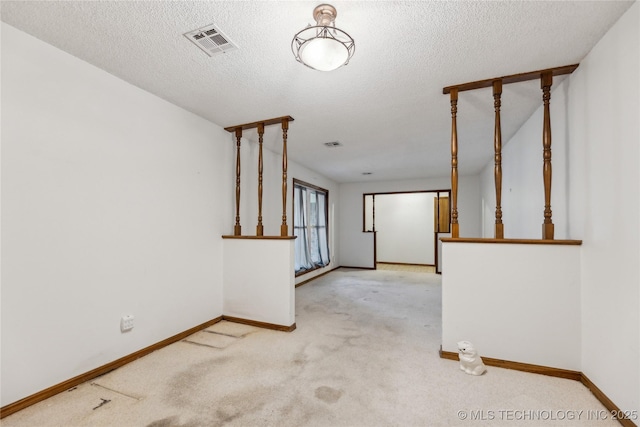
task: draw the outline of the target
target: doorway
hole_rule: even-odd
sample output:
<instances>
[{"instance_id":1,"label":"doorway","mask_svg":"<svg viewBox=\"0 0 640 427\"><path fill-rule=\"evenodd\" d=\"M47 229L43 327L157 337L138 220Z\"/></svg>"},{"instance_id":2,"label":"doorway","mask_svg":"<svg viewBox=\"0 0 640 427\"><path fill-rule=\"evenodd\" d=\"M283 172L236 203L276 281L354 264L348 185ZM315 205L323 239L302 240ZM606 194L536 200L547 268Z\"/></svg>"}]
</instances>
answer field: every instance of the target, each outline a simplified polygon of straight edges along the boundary
<instances>
[{"instance_id":1,"label":"doorway","mask_svg":"<svg viewBox=\"0 0 640 427\"><path fill-rule=\"evenodd\" d=\"M450 210L449 206L450 190L426 190L422 191L374 193L363 193L363 232L374 232L374 266L383 269L396 269L408 271L427 271L441 273L441 243L438 238L447 236L450 231Z\"/></svg>"}]
</instances>

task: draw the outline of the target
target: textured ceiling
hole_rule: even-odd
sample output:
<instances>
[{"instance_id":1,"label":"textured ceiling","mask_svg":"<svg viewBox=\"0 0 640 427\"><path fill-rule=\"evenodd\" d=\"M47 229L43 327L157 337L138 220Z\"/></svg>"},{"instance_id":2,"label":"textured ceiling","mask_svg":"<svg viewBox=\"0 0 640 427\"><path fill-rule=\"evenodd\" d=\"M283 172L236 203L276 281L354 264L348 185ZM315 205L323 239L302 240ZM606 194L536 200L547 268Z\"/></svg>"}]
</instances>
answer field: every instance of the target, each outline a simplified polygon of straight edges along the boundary
<instances>
[{"instance_id":1,"label":"textured ceiling","mask_svg":"<svg viewBox=\"0 0 640 427\"><path fill-rule=\"evenodd\" d=\"M354 37L357 49L349 65L332 72L318 72L295 62L290 48L292 36L312 21L312 10L321 1L176 1L74 1L1 1L1 20L223 127L286 115L295 117L289 132L289 158L339 182L419 178L448 175L450 168L450 110L448 96L441 94L445 86L579 62L633 2L600 1L590 2L564 1L463 2L401 1L332 1L338 12L336 25ZM477 173L492 157L493 101L490 89L461 93L458 108L461 174ZM504 86L502 115L503 141L507 140L542 102L538 81ZM181 34L214 22L240 49L210 58ZM280 149L280 133L268 127L264 143L278 153ZM327 148L322 143L339 140L343 147ZM246 132L247 137L255 141L255 135Z\"/></svg>"}]
</instances>

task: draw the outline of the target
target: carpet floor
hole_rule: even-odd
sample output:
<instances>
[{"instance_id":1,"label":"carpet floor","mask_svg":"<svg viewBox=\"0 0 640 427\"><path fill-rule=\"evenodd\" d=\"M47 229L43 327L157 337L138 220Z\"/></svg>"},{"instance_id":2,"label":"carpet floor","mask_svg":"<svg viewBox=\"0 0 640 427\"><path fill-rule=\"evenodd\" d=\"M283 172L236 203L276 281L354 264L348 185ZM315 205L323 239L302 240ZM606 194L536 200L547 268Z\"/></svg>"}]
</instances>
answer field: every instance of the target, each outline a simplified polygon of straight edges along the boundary
<instances>
[{"instance_id":1,"label":"carpet floor","mask_svg":"<svg viewBox=\"0 0 640 427\"><path fill-rule=\"evenodd\" d=\"M436 273L435 266L430 266L411 264L402 264L386 263L378 262L375 267L380 270L404 271L411 272Z\"/></svg>"},{"instance_id":2,"label":"carpet floor","mask_svg":"<svg viewBox=\"0 0 640 427\"><path fill-rule=\"evenodd\" d=\"M605 409L580 382L490 367L485 375L476 378L459 371L458 362L438 358L441 337L441 276L425 273L339 269L296 289L296 330L290 333L272 331L224 321L98 378L25 409L2 420L2 426L136 426L159 427L233 426L552 426L618 426L612 419L600 420ZM476 344L482 355L481 343Z\"/></svg>"}]
</instances>

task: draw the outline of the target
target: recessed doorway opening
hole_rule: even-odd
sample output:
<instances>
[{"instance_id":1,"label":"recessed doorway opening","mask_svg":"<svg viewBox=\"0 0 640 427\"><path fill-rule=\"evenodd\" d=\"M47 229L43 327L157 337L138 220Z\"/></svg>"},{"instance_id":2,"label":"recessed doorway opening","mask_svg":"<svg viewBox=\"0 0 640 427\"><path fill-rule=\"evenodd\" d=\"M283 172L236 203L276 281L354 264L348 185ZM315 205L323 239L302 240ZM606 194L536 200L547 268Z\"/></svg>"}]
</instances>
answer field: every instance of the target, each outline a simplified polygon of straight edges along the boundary
<instances>
[{"instance_id":1,"label":"recessed doorway opening","mask_svg":"<svg viewBox=\"0 0 640 427\"><path fill-rule=\"evenodd\" d=\"M424 271L430 267L432 272L441 273L442 266L440 237L450 237L450 190L429 190L405 192L373 193L363 193L363 232L374 232L374 264L376 268L385 269Z\"/></svg>"}]
</instances>

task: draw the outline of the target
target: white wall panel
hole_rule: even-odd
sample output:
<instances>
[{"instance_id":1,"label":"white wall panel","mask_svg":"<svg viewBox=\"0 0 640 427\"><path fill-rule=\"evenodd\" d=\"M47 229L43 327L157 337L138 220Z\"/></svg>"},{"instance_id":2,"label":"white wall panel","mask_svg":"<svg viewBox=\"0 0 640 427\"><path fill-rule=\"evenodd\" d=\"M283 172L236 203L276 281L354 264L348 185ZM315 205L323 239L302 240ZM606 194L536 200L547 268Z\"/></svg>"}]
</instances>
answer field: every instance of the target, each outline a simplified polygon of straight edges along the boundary
<instances>
[{"instance_id":1,"label":"white wall panel","mask_svg":"<svg viewBox=\"0 0 640 427\"><path fill-rule=\"evenodd\" d=\"M553 172L552 207L557 238L582 239L580 272L581 324L581 370L610 398L623 410L640 410L640 272L638 266L640 255L640 152L639 103L640 95L639 74L640 7L636 2L618 21L581 62L579 68L553 91L551 100ZM542 223L541 144L541 127L542 113L540 108L506 146L503 154L505 237L539 237ZM482 173L482 197L485 207L483 226L485 236L492 237L494 204L493 187L493 166L491 162ZM530 259L532 263L539 263L538 257Z\"/></svg>"},{"instance_id":2,"label":"white wall panel","mask_svg":"<svg viewBox=\"0 0 640 427\"><path fill-rule=\"evenodd\" d=\"M223 129L3 23L2 35L2 406L129 354L222 314L222 235L232 220L228 204L232 193L231 168L232 148ZM119 321L123 314L134 314L134 329L122 334Z\"/></svg>"},{"instance_id":3,"label":"white wall panel","mask_svg":"<svg viewBox=\"0 0 640 427\"><path fill-rule=\"evenodd\" d=\"M444 243L442 297L443 350L457 352L456 342L463 340L472 341L482 356L565 369L580 370L581 319L580 314L580 246L503 244Z\"/></svg>"},{"instance_id":4,"label":"white wall panel","mask_svg":"<svg viewBox=\"0 0 640 427\"><path fill-rule=\"evenodd\" d=\"M403 194L395 194L377 195L375 199L376 214L377 258L378 262L388 262L418 264L435 264L434 231L434 197L438 193L405 193Z\"/></svg>"},{"instance_id":5,"label":"white wall panel","mask_svg":"<svg viewBox=\"0 0 640 427\"><path fill-rule=\"evenodd\" d=\"M224 239L224 271L223 275L224 287L224 299L223 314L229 316L269 323L282 326L290 326L295 323L294 266L294 240L248 239Z\"/></svg>"},{"instance_id":6,"label":"white wall panel","mask_svg":"<svg viewBox=\"0 0 640 427\"><path fill-rule=\"evenodd\" d=\"M623 410L635 410L640 413L640 244L640 107L640 5L636 2L598 43L573 74L568 84L568 133L570 137L570 166L569 177L570 237L583 239L582 258L582 371L610 398Z\"/></svg>"}]
</instances>

